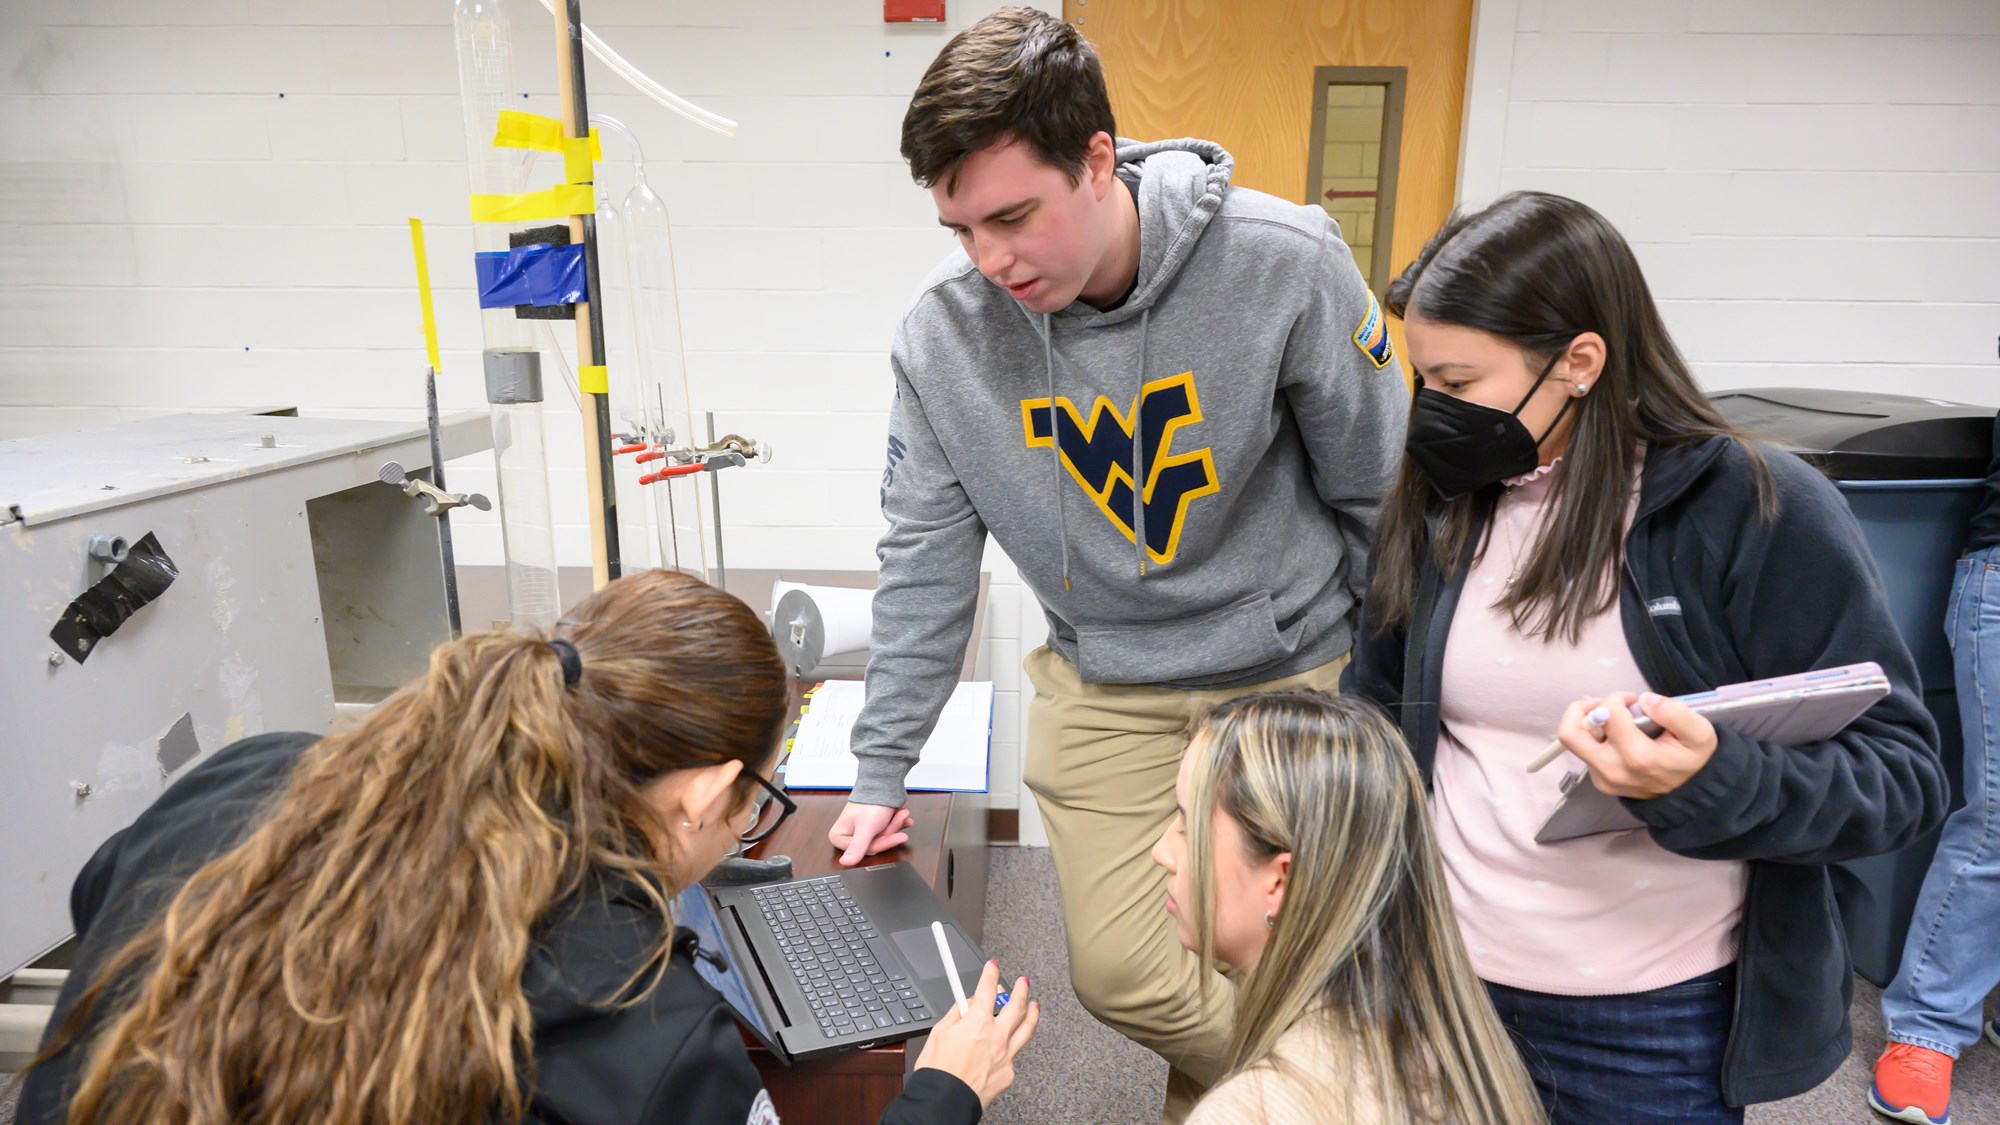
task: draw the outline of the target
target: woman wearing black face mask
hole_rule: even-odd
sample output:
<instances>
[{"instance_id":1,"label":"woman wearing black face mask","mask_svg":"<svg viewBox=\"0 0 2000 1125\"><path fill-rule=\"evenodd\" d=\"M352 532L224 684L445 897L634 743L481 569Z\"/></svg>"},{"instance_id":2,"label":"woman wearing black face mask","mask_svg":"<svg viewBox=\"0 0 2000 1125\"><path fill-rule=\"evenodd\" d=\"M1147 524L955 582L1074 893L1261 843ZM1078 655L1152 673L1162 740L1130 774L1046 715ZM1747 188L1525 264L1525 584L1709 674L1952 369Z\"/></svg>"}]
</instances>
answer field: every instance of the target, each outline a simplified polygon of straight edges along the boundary
<instances>
[{"instance_id":1,"label":"woman wearing black face mask","mask_svg":"<svg viewBox=\"0 0 2000 1125\"><path fill-rule=\"evenodd\" d=\"M1342 687L1378 701L1397 718L1428 781L1447 876L1468 948L1556 1123L1741 1122L1743 1105L1798 1094L1827 1077L1848 1053L1849 966L1824 864L1897 849L1939 822L1947 799L1933 725L1852 514L1830 483L1794 456L1746 440L1715 412L1668 336L1629 247L1600 214L1563 197L1521 192L1448 222L1390 289L1386 305L1406 322L1409 366L1420 378L1401 478L1385 505L1361 634ZM1866 661L1882 665L1893 693L1831 741L1785 748L1720 728L1661 695ZM1581 765L1646 826L1541 845L1533 837L1559 799L1560 778ZM1554 734L1570 753L1549 770L1524 770ZM1636 701L1664 732L1657 740L1638 733L1625 708ZM1584 716L1603 703L1611 721L1591 728Z\"/></svg>"}]
</instances>

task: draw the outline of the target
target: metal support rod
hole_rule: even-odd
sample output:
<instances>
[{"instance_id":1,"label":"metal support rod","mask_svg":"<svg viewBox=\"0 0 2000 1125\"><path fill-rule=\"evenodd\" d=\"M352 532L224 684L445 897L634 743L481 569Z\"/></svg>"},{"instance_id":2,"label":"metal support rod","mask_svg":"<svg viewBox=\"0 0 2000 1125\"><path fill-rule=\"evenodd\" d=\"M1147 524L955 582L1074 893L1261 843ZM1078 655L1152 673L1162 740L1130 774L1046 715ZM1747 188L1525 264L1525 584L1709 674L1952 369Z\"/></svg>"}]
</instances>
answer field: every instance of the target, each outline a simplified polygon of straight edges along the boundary
<instances>
[{"instance_id":1,"label":"metal support rod","mask_svg":"<svg viewBox=\"0 0 2000 1125\"><path fill-rule=\"evenodd\" d=\"M667 528L672 549L669 555L662 544L663 561L670 557L672 567L685 572L688 568L682 560L678 538L678 523L672 488L668 487L666 492L668 504ZM663 388L656 382L654 386L656 395L657 425L664 429L667 415L664 406ZM674 435L669 431L657 434L648 433L650 437L671 445ZM697 515L696 540L699 547L698 508L697 503ZM657 505L654 512L657 524Z\"/></svg>"},{"instance_id":2,"label":"metal support rod","mask_svg":"<svg viewBox=\"0 0 2000 1125\"><path fill-rule=\"evenodd\" d=\"M726 590L726 569L723 550L723 530L721 516L719 474L710 474L712 494L712 506L716 552L715 557L716 561L714 585ZM707 441L712 445L716 439L714 412L706 412Z\"/></svg>"},{"instance_id":3,"label":"metal support rod","mask_svg":"<svg viewBox=\"0 0 2000 1125\"><path fill-rule=\"evenodd\" d=\"M580 389L594 587L601 587L621 574L621 565L609 395ZM589 131L580 0L553 3L558 53L558 71L563 131L566 138L586 137ZM578 369L602 364L606 355L595 220L593 215L575 215L570 218L571 239L584 247L587 291L592 300L576 303Z\"/></svg>"},{"instance_id":4,"label":"metal support rod","mask_svg":"<svg viewBox=\"0 0 2000 1125\"><path fill-rule=\"evenodd\" d=\"M455 639L462 635L459 595L452 530L448 512L443 512L437 517L447 614L451 636ZM442 492L446 489L441 441L441 429L435 368L426 366L426 405L431 467L431 483Z\"/></svg>"}]
</instances>

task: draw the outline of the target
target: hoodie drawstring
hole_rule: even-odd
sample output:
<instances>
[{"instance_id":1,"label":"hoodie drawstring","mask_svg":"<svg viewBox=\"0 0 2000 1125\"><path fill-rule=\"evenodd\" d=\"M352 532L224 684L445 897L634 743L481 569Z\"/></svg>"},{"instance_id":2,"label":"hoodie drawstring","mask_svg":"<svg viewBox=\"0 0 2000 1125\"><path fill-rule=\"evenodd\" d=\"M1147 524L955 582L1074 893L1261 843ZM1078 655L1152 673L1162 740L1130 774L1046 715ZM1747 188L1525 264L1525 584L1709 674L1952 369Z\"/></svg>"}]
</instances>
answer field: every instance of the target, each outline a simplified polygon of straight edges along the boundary
<instances>
[{"instance_id":1,"label":"hoodie drawstring","mask_svg":"<svg viewBox=\"0 0 2000 1125\"><path fill-rule=\"evenodd\" d=\"M1143 399L1148 361L1150 309L1141 312L1141 332L1137 379L1131 423L1132 430L1131 473L1133 480L1132 522L1138 565L1138 577L1142 580L1148 576L1145 500L1146 467L1144 457ZM1051 448L1064 586L1065 592L1072 589L1061 456L1059 423L1054 374L1051 314L1043 313L1042 318L1045 371L1050 419Z\"/></svg>"},{"instance_id":2,"label":"hoodie drawstring","mask_svg":"<svg viewBox=\"0 0 2000 1125\"><path fill-rule=\"evenodd\" d=\"M1052 461L1058 516L1059 541L1061 548L1063 578L1065 592L1071 589L1069 555L1066 530L1066 518L1063 500L1064 493L1059 430L1060 413L1057 409L1052 351L1052 323L1050 314L1045 313L1041 316L1050 421Z\"/></svg>"},{"instance_id":3,"label":"hoodie drawstring","mask_svg":"<svg viewBox=\"0 0 2000 1125\"><path fill-rule=\"evenodd\" d=\"M1144 487L1146 480L1143 445L1143 398L1148 360L1148 335L1150 308L1141 310L1141 330L1139 362L1132 420L1133 506L1133 519L1135 546L1137 550L1139 579L1143 580L1147 574L1145 507Z\"/></svg>"}]
</instances>

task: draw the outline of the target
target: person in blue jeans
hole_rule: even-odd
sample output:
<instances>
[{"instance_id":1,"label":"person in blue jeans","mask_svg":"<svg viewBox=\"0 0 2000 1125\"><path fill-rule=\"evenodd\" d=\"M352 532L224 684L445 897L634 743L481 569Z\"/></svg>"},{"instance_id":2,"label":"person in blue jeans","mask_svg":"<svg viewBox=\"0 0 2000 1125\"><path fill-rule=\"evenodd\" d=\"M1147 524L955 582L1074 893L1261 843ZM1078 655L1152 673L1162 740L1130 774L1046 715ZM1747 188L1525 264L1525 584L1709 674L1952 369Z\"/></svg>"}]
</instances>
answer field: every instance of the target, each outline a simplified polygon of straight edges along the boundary
<instances>
[{"instance_id":1,"label":"person in blue jeans","mask_svg":"<svg viewBox=\"0 0 2000 1125\"><path fill-rule=\"evenodd\" d=\"M1475 212L1458 211L1387 291L1383 307L1405 321L1408 369L1418 375L1402 472L1383 506L1369 591L1343 687L1396 719L1430 793L1441 862L1468 954L1555 1125L1742 1125L1745 1106L1790 1097L1819 1085L1849 1057L1852 974L1826 866L1904 848L1943 822L1949 794L1934 723L1853 511L1828 479L1798 457L1737 432L1705 396L1668 334L1631 247L1604 216L1574 199L1519 191ZM1872 660L1883 668L1892 692L1830 739L1784 746L1711 722L1668 696ZM1554 735L1602 793L1616 796L1643 826L1547 843L1537 839L1570 768L1527 772ZM1664 733L1649 739L1625 709L1635 701ZM1583 721L1601 703L1609 722Z\"/></svg>"},{"instance_id":2,"label":"person in blue jeans","mask_svg":"<svg viewBox=\"0 0 2000 1125\"><path fill-rule=\"evenodd\" d=\"M1876 1064L1869 1102L1879 1114L1920 1125L1945 1125L1948 1121L1953 1062L1979 1039L1985 998L2000 981L2000 781L1990 777L2000 751L2000 416L1995 419L1994 451L1982 504L1973 520L1965 554L1957 563L1944 626L1952 649L1964 744L1963 786L1967 804L1949 816L1917 903L1898 975L1883 995L1882 1006L1889 1043ZM2000 1029L1988 1022L1984 1034L2000 1046Z\"/></svg>"}]
</instances>

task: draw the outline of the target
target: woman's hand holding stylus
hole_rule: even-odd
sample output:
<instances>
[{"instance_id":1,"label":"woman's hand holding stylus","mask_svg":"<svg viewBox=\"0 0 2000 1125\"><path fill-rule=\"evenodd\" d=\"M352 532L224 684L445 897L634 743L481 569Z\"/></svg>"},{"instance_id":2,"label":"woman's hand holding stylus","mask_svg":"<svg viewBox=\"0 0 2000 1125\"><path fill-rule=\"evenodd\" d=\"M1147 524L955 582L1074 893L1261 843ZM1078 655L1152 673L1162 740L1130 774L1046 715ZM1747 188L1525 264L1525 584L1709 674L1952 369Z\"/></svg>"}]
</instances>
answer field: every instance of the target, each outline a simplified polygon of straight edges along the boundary
<instances>
[{"instance_id":1,"label":"woman's hand holding stylus","mask_svg":"<svg viewBox=\"0 0 2000 1125\"><path fill-rule=\"evenodd\" d=\"M988 1106L1014 1079L1014 1058L1032 1037L1039 1019L1039 1004L1028 1000L1029 980L1024 976L1016 982L1007 1005L994 1012L999 990L999 969L996 961L986 963L974 995L969 1000L967 1013L963 1015L952 1005L932 1029L915 1068L937 1068L960 1078L977 1094L982 1106Z\"/></svg>"},{"instance_id":2,"label":"woman's hand holding stylus","mask_svg":"<svg viewBox=\"0 0 2000 1125\"><path fill-rule=\"evenodd\" d=\"M1638 799L1654 798L1673 792L1706 765L1718 747L1717 733L1709 720L1672 698L1654 694L1616 693L1607 697L1582 699L1567 707L1557 736L1562 745L1589 767L1593 784L1608 795ZM1638 729L1629 708L1635 703L1661 730L1655 738ZM1603 725L1593 724L1594 712L1602 712Z\"/></svg>"}]
</instances>

